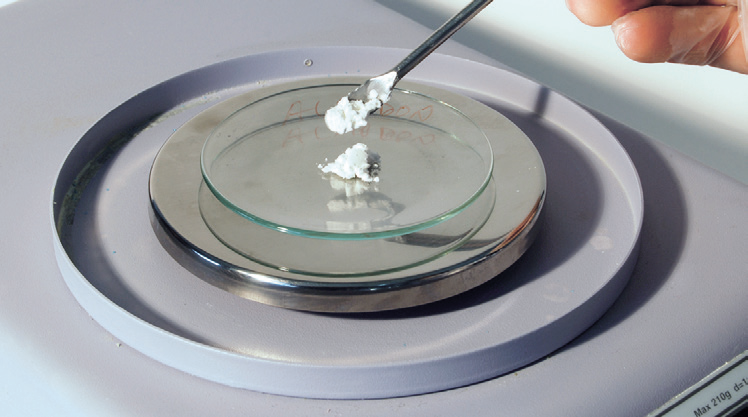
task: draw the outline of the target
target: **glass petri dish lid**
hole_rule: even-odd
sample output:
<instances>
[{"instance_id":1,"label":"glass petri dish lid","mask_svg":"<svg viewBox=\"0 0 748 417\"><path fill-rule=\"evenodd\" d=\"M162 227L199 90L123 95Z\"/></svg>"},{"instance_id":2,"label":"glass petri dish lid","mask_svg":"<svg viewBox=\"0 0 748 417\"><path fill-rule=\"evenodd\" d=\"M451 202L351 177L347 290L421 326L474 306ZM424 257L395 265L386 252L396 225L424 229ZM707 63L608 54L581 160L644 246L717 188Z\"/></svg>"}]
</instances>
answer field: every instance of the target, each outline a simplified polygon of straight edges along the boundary
<instances>
[{"instance_id":1,"label":"glass petri dish lid","mask_svg":"<svg viewBox=\"0 0 748 417\"><path fill-rule=\"evenodd\" d=\"M477 124L456 108L435 98L407 90L395 89L389 102L368 117L366 126L342 135L329 131L324 122L324 113L358 84L319 85L294 89L259 97L218 124L208 137L201 152L201 170L206 185L219 201L236 213L260 225L282 232L306 237L342 240L378 239L404 235L434 226L460 213L480 196L491 178L493 167L493 153L487 137ZM344 179L334 174L322 172L319 166L328 163L356 143L362 143L381 157L378 182L365 182L359 179Z\"/></svg>"}]
</instances>

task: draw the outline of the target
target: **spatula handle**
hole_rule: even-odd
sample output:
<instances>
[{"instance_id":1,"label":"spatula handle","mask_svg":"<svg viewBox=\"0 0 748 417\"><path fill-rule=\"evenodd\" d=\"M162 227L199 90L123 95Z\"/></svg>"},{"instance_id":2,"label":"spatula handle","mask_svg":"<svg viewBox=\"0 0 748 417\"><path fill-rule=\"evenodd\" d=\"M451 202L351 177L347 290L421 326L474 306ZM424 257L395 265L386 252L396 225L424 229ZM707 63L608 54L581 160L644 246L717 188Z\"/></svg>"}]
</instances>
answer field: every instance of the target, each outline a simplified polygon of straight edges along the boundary
<instances>
[{"instance_id":1,"label":"spatula handle","mask_svg":"<svg viewBox=\"0 0 748 417\"><path fill-rule=\"evenodd\" d=\"M402 78L423 60L427 56L431 53L489 4L493 0L474 0L441 26L435 32L398 64L393 69L397 75L398 80Z\"/></svg>"}]
</instances>

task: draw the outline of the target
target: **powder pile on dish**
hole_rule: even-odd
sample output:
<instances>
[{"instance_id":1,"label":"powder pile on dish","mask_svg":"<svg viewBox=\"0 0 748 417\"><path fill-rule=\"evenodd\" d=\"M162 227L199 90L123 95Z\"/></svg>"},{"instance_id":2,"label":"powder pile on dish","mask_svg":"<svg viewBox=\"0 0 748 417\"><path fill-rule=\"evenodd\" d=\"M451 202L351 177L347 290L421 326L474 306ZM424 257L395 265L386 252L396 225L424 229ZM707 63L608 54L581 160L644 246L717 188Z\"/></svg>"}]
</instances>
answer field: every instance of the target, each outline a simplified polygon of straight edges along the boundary
<instances>
[{"instance_id":1,"label":"powder pile on dish","mask_svg":"<svg viewBox=\"0 0 748 417\"><path fill-rule=\"evenodd\" d=\"M325 115L325 123L330 130L339 134L343 134L367 125L366 117L372 112L378 109L389 100L391 93L391 88L382 83L381 88L370 90L367 101L357 100L351 100L346 96L342 97L335 107L329 108ZM325 165L319 163L318 167L325 173L332 173L344 179L351 179L358 178L366 182L379 182L378 174L380 169L380 157L377 153L370 151L365 144L359 143L347 149L332 162Z\"/></svg>"},{"instance_id":2,"label":"powder pile on dish","mask_svg":"<svg viewBox=\"0 0 748 417\"><path fill-rule=\"evenodd\" d=\"M358 142L357 144L347 149L332 162L325 165L319 163L318 167L324 173L332 173L344 179L351 179L358 178L365 182L379 182L380 156L375 152L370 151L366 145Z\"/></svg>"},{"instance_id":3,"label":"powder pile on dish","mask_svg":"<svg viewBox=\"0 0 748 417\"><path fill-rule=\"evenodd\" d=\"M343 134L366 125L366 117L372 112L378 109L390 99L392 88L395 82L395 73L392 73L369 80L370 86L368 91L366 100L350 100L348 96L342 97L337 105L327 110L325 117L325 123L330 130L339 134Z\"/></svg>"}]
</instances>

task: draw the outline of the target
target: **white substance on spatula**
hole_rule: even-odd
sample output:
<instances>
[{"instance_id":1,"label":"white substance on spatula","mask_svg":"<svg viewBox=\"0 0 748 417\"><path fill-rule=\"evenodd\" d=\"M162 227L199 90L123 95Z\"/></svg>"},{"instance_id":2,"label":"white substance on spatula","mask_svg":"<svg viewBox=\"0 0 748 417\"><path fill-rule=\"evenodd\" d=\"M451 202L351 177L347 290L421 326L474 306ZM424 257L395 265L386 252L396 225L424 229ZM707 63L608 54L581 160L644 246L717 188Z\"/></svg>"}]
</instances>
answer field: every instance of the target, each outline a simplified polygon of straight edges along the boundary
<instances>
[{"instance_id":1,"label":"white substance on spatula","mask_svg":"<svg viewBox=\"0 0 748 417\"><path fill-rule=\"evenodd\" d=\"M350 101L347 96L341 98L337 105L327 110L325 117L325 123L330 130L339 134L343 134L356 129L367 125L366 117L372 112L378 109L389 100L391 93L391 87L394 81L394 72L392 76L384 80L372 79L376 83L369 92L369 96L366 101L356 100Z\"/></svg>"},{"instance_id":2,"label":"white substance on spatula","mask_svg":"<svg viewBox=\"0 0 748 417\"><path fill-rule=\"evenodd\" d=\"M359 143L347 149L332 162L325 165L319 163L318 167L325 173L332 173L344 179L351 179L358 178L363 181L368 182L379 182L380 157L377 153L369 151L365 144Z\"/></svg>"}]
</instances>

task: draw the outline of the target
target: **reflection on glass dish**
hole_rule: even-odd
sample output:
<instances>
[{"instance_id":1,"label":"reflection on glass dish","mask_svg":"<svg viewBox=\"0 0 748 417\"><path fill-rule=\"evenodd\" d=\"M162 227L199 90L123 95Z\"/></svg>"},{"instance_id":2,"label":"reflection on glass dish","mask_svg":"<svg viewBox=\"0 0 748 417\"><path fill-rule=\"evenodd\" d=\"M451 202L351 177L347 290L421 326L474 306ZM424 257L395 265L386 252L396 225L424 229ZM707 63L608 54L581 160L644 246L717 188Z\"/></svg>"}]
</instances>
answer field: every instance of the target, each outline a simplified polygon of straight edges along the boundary
<instances>
[{"instance_id":1,"label":"reflection on glass dish","mask_svg":"<svg viewBox=\"0 0 748 417\"><path fill-rule=\"evenodd\" d=\"M341 193L327 203L327 209L338 219L327 221L326 226L329 231L337 233L346 233L365 232L379 227L389 222L391 218L404 210L404 206L393 202L385 195L379 192L377 182L368 182L357 179L345 179L333 174L327 174L331 188ZM355 221L361 217L372 217L364 221ZM374 215L366 216L366 211L373 211Z\"/></svg>"},{"instance_id":2,"label":"reflection on glass dish","mask_svg":"<svg viewBox=\"0 0 748 417\"><path fill-rule=\"evenodd\" d=\"M353 84L336 84L297 88L257 99L222 121L208 137L201 154L202 173L206 184L217 200L234 212L262 226L296 236L348 241L395 237L427 229L457 215L479 197L492 177L493 153L485 134L475 123L454 107L428 96L405 90L394 90L390 101L369 117L367 126L342 135L329 131L324 123L324 111L357 85ZM378 183L366 183L357 179L345 180L332 174L321 174L318 166L356 143L363 143L382 157Z\"/></svg>"}]
</instances>

